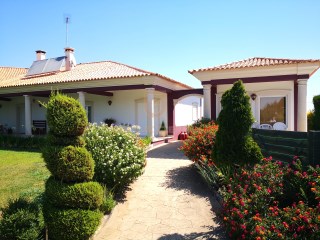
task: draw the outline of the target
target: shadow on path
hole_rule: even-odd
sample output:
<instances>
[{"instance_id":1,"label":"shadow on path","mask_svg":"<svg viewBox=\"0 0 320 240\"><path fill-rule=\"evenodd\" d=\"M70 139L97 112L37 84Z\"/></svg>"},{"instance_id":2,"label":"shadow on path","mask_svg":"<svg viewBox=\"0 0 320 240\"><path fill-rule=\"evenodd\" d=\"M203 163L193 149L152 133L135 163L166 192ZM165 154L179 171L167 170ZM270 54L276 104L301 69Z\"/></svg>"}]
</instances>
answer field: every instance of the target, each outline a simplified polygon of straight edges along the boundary
<instances>
[{"instance_id":1,"label":"shadow on path","mask_svg":"<svg viewBox=\"0 0 320 240\"><path fill-rule=\"evenodd\" d=\"M196 195L198 195L202 197L207 197L211 194L208 193L208 188L207 188L205 183L200 176L197 171L193 164L185 166L183 166L167 171L165 179L165 181L162 185L163 187L170 188L183 191L189 194Z\"/></svg>"},{"instance_id":2,"label":"shadow on path","mask_svg":"<svg viewBox=\"0 0 320 240\"><path fill-rule=\"evenodd\" d=\"M196 232L182 235L177 233L169 234L164 235L157 239L160 240L217 240L217 239L221 240L225 240L227 239L224 232L223 228L219 226L220 227L217 227L207 226L208 230L207 232Z\"/></svg>"},{"instance_id":3,"label":"shadow on path","mask_svg":"<svg viewBox=\"0 0 320 240\"><path fill-rule=\"evenodd\" d=\"M147 154L147 158L157 158L172 159L183 160L187 160L182 151L178 150L178 149L182 144L182 142L178 141L174 142L170 142L170 143L160 147L150 150Z\"/></svg>"}]
</instances>

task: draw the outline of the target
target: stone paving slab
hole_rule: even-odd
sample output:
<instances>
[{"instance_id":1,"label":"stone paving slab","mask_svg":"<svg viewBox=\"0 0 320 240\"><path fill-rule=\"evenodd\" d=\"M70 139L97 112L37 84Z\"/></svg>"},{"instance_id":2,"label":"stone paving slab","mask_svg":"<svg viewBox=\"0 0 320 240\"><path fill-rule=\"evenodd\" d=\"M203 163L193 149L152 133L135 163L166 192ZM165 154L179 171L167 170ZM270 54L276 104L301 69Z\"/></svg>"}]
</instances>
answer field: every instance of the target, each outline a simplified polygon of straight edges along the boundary
<instances>
[{"instance_id":1,"label":"stone paving slab","mask_svg":"<svg viewBox=\"0 0 320 240\"><path fill-rule=\"evenodd\" d=\"M106 223L94 238L94 240L138 240L142 239L147 240L214 239L225 239L223 232L217 221L213 211L217 203L205 185L189 160L177 149L182 144L179 142L173 142L152 150L148 152L147 165L144 174L140 177L130 186L130 190L126 193L126 199L117 205Z\"/></svg>"}]
</instances>

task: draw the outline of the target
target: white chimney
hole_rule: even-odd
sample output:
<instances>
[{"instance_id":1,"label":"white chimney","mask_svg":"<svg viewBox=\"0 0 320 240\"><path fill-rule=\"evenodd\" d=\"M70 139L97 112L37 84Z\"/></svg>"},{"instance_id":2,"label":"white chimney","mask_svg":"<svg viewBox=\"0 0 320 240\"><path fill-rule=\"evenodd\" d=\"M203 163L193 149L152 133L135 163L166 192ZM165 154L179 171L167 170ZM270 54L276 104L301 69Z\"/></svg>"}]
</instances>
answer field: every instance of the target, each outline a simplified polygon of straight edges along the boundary
<instances>
[{"instance_id":1,"label":"white chimney","mask_svg":"<svg viewBox=\"0 0 320 240\"><path fill-rule=\"evenodd\" d=\"M74 55L74 49L69 47L68 47L65 48L66 64L65 62L66 71L68 71L72 69L76 66L76 61Z\"/></svg>"},{"instance_id":2,"label":"white chimney","mask_svg":"<svg viewBox=\"0 0 320 240\"><path fill-rule=\"evenodd\" d=\"M36 53L36 58L37 62L39 60L44 60L46 57L46 52L42 50L37 50Z\"/></svg>"}]
</instances>

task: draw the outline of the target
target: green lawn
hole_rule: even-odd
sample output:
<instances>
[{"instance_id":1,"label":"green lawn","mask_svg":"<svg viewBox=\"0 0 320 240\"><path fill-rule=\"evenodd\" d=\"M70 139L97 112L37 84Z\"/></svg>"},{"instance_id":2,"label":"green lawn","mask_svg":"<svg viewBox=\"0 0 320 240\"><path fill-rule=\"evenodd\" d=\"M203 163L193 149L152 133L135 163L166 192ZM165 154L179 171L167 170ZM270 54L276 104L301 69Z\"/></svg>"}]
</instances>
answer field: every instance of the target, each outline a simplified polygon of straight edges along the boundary
<instances>
[{"instance_id":1,"label":"green lawn","mask_svg":"<svg viewBox=\"0 0 320 240\"><path fill-rule=\"evenodd\" d=\"M0 150L0 207L3 207L7 202L9 198L13 198L17 197L21 193L36 191L44 191L44 184L45 180L49 177L49 172L45 166L41 153L37 152L12 151L10 150Z\"/></svg>"}]
</instances>

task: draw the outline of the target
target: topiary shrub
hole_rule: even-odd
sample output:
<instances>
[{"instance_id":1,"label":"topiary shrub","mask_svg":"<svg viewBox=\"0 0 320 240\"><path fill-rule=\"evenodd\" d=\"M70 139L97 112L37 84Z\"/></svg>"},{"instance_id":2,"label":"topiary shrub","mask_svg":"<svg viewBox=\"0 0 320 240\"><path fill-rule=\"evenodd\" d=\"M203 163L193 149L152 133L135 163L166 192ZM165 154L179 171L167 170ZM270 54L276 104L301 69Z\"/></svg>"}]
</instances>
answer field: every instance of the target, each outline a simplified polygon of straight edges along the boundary
<instances>
[{"instance_id":1,"label":"topiary shrub","mask_svg":"<svg viewBox=\"0 0 320 240\"><path fill-rule=\"evenodd\" d=\"M80 181L78 182L88 181L92 180L94 172L94 162L89 152L85 148L81 147L68 146L66 147L58 146L54 146L53 144L43 149L43 158L45 159L46 165L52 175L56 176L66 182L73 182Z\"/></svg>"},{"instance_id":2,"label":"topiary shrub","mask_svg":"<svg viewBox=\"0 0 320 240\"><path fill-rule=\"evenodd\" d=\"M253 118L249 101L249 97L246 93L242 81L235 82L232 88L224 93L221 101L222 109L217 120L219 127L216 136L216 142L214 147L213 158L218 167L221 166L232 166L235 164L253 164L259 162L263 157L260 149L256 142L252 139L251 132L251 126L253 122Z\"/></svg>"},{"instance_id":3,"label":"topiary shrub","mask_svg":"<svg viewBox=\"0 0 320 240\"><path fill-rule=\"evenodd\" d=\"M320 130L320 95L318 95L313 97L314 111L313 122L312 120L313 124L313 130Z\"/></svg>"},{"instance_id":4,"label":"topiary shrub","mask_svg":"<svg viewBox=\"0 0 320 240\"><path fill-rule=\"evenodd\" d=\"M86 240L90 238L95 232L100 222L101 216L102 218L102 213L98 210L73 209L67 208L68 209L57 208L47 203L45 207L44 215L48 229L49 239L52 240Z\"/></svg>"},{"instance_id":5,"label":"topiary shrub","mask_svg":"<svg viewBox=\"0 0 320 240\"><path fill-rule=\"evenodd\" d=\"M53 135L58 136L78 136L82 135L88 123L85 110L81 105L79 101L70 97L58 93L56 94L53 93L49 101L45 106L47 109L47 119L50 130Z\"/></svg>"},{"instance_id":6,"label":"topiary shrub","mask_svg":"<svg viewBox=\"0 0 320 240\"><path fill-rule=\"evenodd\" d=\"M49 134L47 138L48 142L55 146L66 146L70 145L80 147L84 146L85 144L84 138L81 136L67 137L56 136L52 134Z\"/></svg>"},{"instance_id":7,"label":"topiary shrub","mask_svg":"<svg viewBox=\"0 0 320 240\"><path fill-rule=\"evenodd\" d=\"M0 221L0 240L11 240L18 239L31 240L38 239L43 236L44 227L44 223L43 218L41 207L38 200L31 201L25 198L20 197L20 198L14 200L10 200L8 206L2 209L2 217Z\"/></svg>"},{"instance_id":8,"label":"topiary shrub","mask_svg":"<svg viewBox=\"0 0 320 240\"><path fill-rule=\"evenodd\" d=\"M103 202L103 197L104 191L102 187L99 183L95 182L88 182L72 184L68 183L64 183L56 180L51 176L46 183L46 189L45 193L47 197L48 202L53 205L59 207L72 207L76 206L83 209L98 209Z\"/></svg>"},{"instance_id":9,"label":"topiary shrub","mask_svg":"<svg viewBox=\"0 0 320 240\"><path fill-rule=\"evenodd\" d=\"M101 183L105 184L107 187L116 191L120 191L129 183L142 174L145 163L145 159L146 155L144 146L141 142L137 135L131 132L127 131L120 127L114 126L109 127L104 124L102 125L90 124L85 133L86 148L90 151L95 162L95 179Z\"/></svg>"},{"instance_id":10,"label":"topiary shrub","mask_svg":"<svg viewBox=\"0 0 320 240\"><path fill-rule=\"evenodd\" d=\"M88 181L92 180L94 172L94 162L92 158L90 153L83 147L68 146L61 149L56 160L57 167L55 175L56 176L65 182L79 182Z\"/></svg>"},{"instance_id":11,"label":"topiary shrub","mask_svg":"<svg viewBox=\"0 0 320 240\"><path fill-rule=\"evenodd\" d=\"M90 238L97 228L100 222L101 212L98 210L103 201L103 189L98 183L92 182L88 182L93 178L94 172L94 162L89 152L85 149L83 140L81 136L88 122L86 116L85 111L78 101L69 97L57 93L51 95L47 105L46 103L48 124L50 129L47 146L43 151L43 156L48 168L53 176L47 180L45 194L44 215L49 235L49 239L69 240L85 240Z\"/></svg>"}]
</instances>

